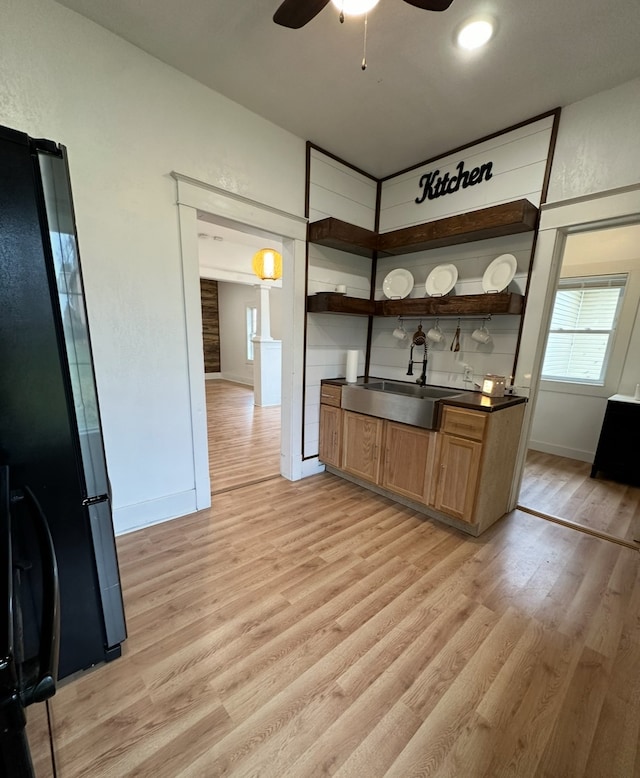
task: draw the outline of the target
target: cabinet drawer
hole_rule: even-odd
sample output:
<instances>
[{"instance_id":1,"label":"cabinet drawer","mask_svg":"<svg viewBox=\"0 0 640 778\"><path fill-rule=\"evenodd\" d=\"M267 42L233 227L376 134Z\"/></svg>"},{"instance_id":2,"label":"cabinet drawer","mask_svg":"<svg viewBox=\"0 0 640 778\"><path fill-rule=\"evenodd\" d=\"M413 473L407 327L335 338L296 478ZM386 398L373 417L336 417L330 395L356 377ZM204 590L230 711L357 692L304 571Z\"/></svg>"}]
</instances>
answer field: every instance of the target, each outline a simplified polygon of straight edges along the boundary
<instances>
[{"instance_id":1,"label":"cabinet drawer","mask_svg":"<svg viewBox=\"0 0 640 778\"><path fill-rule=\"evenodd\" d=\"M443 409L442 422L440 428L441 432L451 434L476 440L482 440L487 419L487 414L483 412L470 411L445 405Z\"/></svg>"},{"instance_id":2,"label":"cabinet drawer","mask_svg":"<svg viewBox=\"0 0 640 778\"><path fill-rule=\"evenodd\" d=\"M339 386L328 384L321 384L320 393L320 400L321 404L330 405L340 407L341 403L341 394L342 388Z\"/></svg>"}]
</instances>

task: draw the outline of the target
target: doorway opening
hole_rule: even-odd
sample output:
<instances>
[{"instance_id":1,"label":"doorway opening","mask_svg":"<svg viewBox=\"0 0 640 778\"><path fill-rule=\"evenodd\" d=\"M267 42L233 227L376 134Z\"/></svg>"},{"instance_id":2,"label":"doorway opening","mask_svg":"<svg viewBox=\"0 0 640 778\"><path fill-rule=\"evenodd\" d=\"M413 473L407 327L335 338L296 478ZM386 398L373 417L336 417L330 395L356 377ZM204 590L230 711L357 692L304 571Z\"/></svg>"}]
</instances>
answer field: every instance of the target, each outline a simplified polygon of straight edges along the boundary
<instances>
[{"instance_id":1,"label":"doorway opening","mask_svg":"<svg viewBox=\"0 0 640 778\"><path fill-rule=\"evenodd\" d=\"M552 306L519 498L519 509L573 525L584 531L640 548L640 472L637 479L617 477L615 472L591 472L610 398L633 404L636 385L640 380L640 224L629 224L591 229L566 236ZM627 441L620 439L618 447L632 451Z\"/></svg>"},{"instance_id":2,"label":"doorway opening","mask_svg":"<svg viewBox=\"0 0 640 778\"><path fill-rule=\"evenodd\" d=\"M252 258L259 249L269 246L281 252L283 243L279 237L259 234L225 224L209 214L198 213L198 253L201 296L209 470L212 495L280 476L281 394L282 281L260 282L252 272ZM260 314L267 318L270 342L258 337ZM260 358L268 345L270 359L275 362L270 372L264 371Z\"/></svg>"},{"instance_id":3,"label":"doorway opening","mask_svg":"<svg viewBox=\"0 0 640 778\"><path fill-rule=\"evenodd\" d=\"M282 313L282 336L280 474L290 480L297 480L312 472L302 458L302 377L304 361L306 219L183 175L174 171L171 175L176 182L181 254L190 408L196 511L211 506L211 490L208 449L200 294L197 225L199 214L205 214L244 232L262 233L281 237L283 264Z\"/></svg>"}]
</instances>

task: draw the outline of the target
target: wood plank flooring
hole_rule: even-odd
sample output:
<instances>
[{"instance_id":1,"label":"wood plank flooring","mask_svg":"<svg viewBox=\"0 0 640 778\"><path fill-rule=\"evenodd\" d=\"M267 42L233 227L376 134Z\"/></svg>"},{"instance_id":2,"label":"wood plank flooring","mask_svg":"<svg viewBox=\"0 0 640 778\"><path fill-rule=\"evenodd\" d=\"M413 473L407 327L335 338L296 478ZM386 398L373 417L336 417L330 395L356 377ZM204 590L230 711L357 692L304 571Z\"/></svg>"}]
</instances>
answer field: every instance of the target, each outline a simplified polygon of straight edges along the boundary
<instances>
[{"instance_id":1,"label":"wood plank flooring","mask_svg":"<svg viewBox=\"0 0 640 778\"><path fill-rule=\"evenodd\" d=\"M519 499L519 505L571 521L588 528L631 542L640 541L640 489L600 477L590 479L591 464L529 449Z\"/></svg>"},{"instance_id":2,"label":"wood plank flooring","mask_svg":"<svg viewBox=\"0 0 640 778\"><path fill-rule=\"evenodd\" d=\"M252 387L221 380L207 380L205 384L206 390L210 474L212 494L247 484L278 476L280 472L280 407L255 407Z\"/></svg>"},{"instance_id":3,"label":"wood plank flooring","mask_svg":"<svg viewBox=\"0 0 640 778\"><path fill-rule=\"evenodd\" d=\"M333 475L323 474L294 483L278 478L216 495L212 509L119 538L118 543L129 631L123 657L58 690L52 708L59 778L172 778L232 776L373 778L450 777L631 778L640 775L640 556L636 551L515 511L478 539L466 536Z\"/></svg>"}]
</instances>

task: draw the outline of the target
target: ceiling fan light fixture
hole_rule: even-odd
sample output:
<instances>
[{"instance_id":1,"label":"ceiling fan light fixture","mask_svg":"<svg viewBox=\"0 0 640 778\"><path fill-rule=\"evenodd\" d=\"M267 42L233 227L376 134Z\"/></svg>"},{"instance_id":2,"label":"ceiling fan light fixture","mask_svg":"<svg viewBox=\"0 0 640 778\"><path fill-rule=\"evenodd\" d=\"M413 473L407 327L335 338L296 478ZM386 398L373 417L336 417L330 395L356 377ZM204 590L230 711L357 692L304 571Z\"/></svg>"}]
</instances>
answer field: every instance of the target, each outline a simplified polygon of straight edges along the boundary
<instances>
[{"instance_id":1,"label":"ceiling fan light fixture","mask_svg":"<svg viewBox=\"0 0 640 778\"><path fill-rule=\"evenodd\" d=\"M457 43L459 47L467 50L473 50L484 46L493 36L495 28L495 24L493 20L487 17L474 17L463 24L459 30L456 39Z\"/></svg>"},{"instance_id":2,"label":"ceiling fan light fixture","mask_svg":"<svg viewBox=\"0 0 640 778\"><path fill-rule=\"evenodd\" d=\"M349 16L355 16L367 13L371 10L378 4L379 0L332 0L333 5L340 11Z\"/></svg>"}]
</instances>

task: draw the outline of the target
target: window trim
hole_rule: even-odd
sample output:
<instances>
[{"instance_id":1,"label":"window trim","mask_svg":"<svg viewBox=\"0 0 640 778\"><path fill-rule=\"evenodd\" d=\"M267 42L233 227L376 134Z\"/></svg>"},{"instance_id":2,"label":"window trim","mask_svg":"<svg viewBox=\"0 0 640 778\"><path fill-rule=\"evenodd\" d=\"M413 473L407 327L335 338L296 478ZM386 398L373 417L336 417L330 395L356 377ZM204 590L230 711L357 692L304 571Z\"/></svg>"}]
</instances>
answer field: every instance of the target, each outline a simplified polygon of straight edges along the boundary
<instances>
[{"instance_id":1,"label":"window trim","mask_svg":"<svg viewBox=\"0 0 640 778\"><path fill-rule=\"evenodd\" d=\"M253 340L257 334L257 306L253 305L246 305L245 312L245 330L246 334L245 343L245 350L246 362L249 364L253 364L255 359L255 352Z\"/></svg>"},{"instance_id":2,"label":"window trim","mask_svg":"<svg viewBox=\"0 0 640 778\"><path fill-rule=\"evenodd\" d=\"M616 335L609 359L604 384L586 384L545 379L540 376L539 391L555 392L605 398L617 393L624 368L625 360L630 342L640 298L640 272L632 267L617 263L612 266L604 263L590 266L571 266L571 275L575 277L582 276L627 275L627 281L620 311ZM541 360L541 370L546 349L546 339ZM549 328L551 321L551 316L549 316Z\"/></svg>"},{"instance_id":3,"label":"window trim","mask_svg":"<svg viewBox=\"0 0 640 778\"><path fill-rule=\"evenodd\" d=\"M603 387L607 385L612 354L614 353L622 316L623 308L629 282L629 273L613 273L586 275L571 275L559 279L554 295L554 299L551 311L551 321L547 334L542 362L541 380L547 383L552 383L594 387ZM607 343L599 375L597 379L582 379L571 377L545 376L544 369L549 343L549 339L552 334L579 335L608 335ZM575 291L604 290L613 288L620 290L613 318L612 327L603 329L579 328L559 328L553 329L552 325L559 291Z\"/></svg>"}]
</instances>

